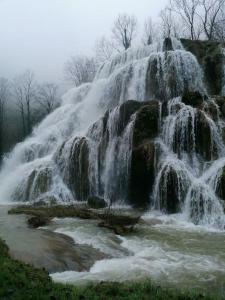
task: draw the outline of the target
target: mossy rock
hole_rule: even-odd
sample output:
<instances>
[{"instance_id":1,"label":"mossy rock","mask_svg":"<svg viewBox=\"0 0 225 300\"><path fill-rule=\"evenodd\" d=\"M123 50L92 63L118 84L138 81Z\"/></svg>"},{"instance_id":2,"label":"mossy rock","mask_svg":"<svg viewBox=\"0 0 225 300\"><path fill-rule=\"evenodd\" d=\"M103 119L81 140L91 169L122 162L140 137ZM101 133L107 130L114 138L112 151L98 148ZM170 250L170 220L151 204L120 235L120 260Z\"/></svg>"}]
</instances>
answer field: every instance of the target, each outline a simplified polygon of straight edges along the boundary
<instances>
[{"instance_id":1,"label":"mossy rock","mask_svg":"<svg viewBox=\"0 0 225 300\"><path fill-rule=\"evenodd\" d=\"M160 105L158 101L150 101L149 104L144 106L138 110L135 121L133 135L133 146L134 148L143 143L143 141L156 138L159 132L159 128L160 108L159 104Z\"/></svg>"},{"instance_id":2,"label":"mossy rock","mask_svg":"<svg viewBox=\"0 0 225 300\"><path fill-rule=\"evenodd\" d=\"M36 228L46 226L50 223L51 219L51 218L46 217L42 216L34 216L30 218L27 220L28 226L32 228Z\"/></svg>"},{"instance_id":3,"label":"mossy rock","mask_svg":"<svg viewBox=\"0 0 225 300\"><path fill-rule=\"evenodd\" d=\"M0 257L9 257L9 249L8 247L2 239L0 237Z\"/></svg>"},{"instance_id":4,"label":"mossy rock","mask_svg":"<svg viewBox=\"0 0 225 300\"><path fill-rule=\"evenodd\" d=\"M163 51L172 51L173 49L172 41L171 38L165 38L163 44Z\"/></svg>"},{"instance_id":5,"label":"mossy rock","mask_svg":"<svg viewBox=\"0 0 225 300\"><path fill-rule=\"evenodd\" d=\"M223 45L221 43L213 41L204 41L196 40L180 39L183 45L186 50L192 52L196 57L200 65L202 66L204 74L204 78L208 88L208 93L212 95L219 95L222 89L223 67L225 60L224 56L222 53L222 49Z\"/></svg>"},{"instance_id":6,"label":"mossy rock","mask_svg":"<svg viewBox=\"0 0 225 300\"><path fill-rule=\"evenodd\" d=\"M131 116L142 107L148 103L131 100L128 100L120 106L120 112L118 128L118 135L120 135L123 131L130 121Z\"/></svg>"},{"instance_id":7,"label":"mossy rock","mask_svg":"<svg viewBox=\"0 0 225 300\"><path fill-rule=\"evenodd\" d=\"M49 191L50 187L52 183L52 175L53 177L52 169L51 169L47 167L38 171L34 179L32 189L31 194L29 199L35 200L36 199L41 195Z\"/></svg>"},{"instance_id":8,"label":"mossy rock","mask_svg":"<svg viewBox=\"0 0 225 300\"><path fill-rule=\"evenodd\" d=\"M201 108L203 107L204 99L201 93L197 91L190 91L186 90L183 95L182 98L182 102L187 105L197 108Z\"/></svg>"},{"instance_id":9,"label":"mossy rock","mask_svg":"<svg viewBox=\"0 0 225 300\"><path fill-rule=\"evenodd\" d=\"M195 128L196 148L196 152L202 156L205 160L210 161L213 159L217 159L218 157L218 148L217 150L212 140L212 134L209 123L204 113L200 110L198 110L196 115L195 122Z\"/></svg>"},{"instance_id":10,"label":"mossy rock","mask_svg":"<svg viewBox=\"0 0 225 300\"><path fill-rule=\"evenodd\" d=\"M221 115L224 119L225 117L225 96L214 96L213 98L218 106L220 110Z\"/></svg>"},{"instance_id":11,"label":"mossy rock","mask_svg":"<svg viewBox=\"0 0 225 300\"><path fill-rule=\"evenodd\" d=\"M51 195L46 195L42 197L41 197L36 201L33 203L31 204L35 207L41 207L48 206L50 207L58 204L58 200L55 196Z\"/></svg>"},{"instance_id":12,"label":"mossy rock","mask_svg":"<svg viewBox=\"0 0 225 300\"><path fill-rule=\"evenodd\" d=\"M105 200L101 198L94 196L90 197L89 196L87 203L90 208L97 209L101 209L107 207L107 204Z\"/></svg>"},{"instance_id":13,"label":"mossy rock","mask_svg":"<svg viewBox=\"0 0 225 300\"><path fill-rule=\"evenodd\" d=\"M102 227L112 230L115 234L120 235L124 235L129 233L132 232L133 228L134 227L129 227L117 225L113 225L108 223L104 221L101 222L97 224L99 225L97 226Z\"/></svg>"},{"instance_id":14,"label":"mossy rock","mask_svg":"<svg viewBox=\"0 0 225 300\"><path fill-rule=\"evenodd\" d=\"M181 211L181 207L183 203L187 191L187 187L183 186L181 182L179 181L178 176L178 175L171 165L170 167L164 169L162 172L161 180L159 184L160 194L160 210L165 211L163 212L171 214L173 213L177 213Z\"/></svg>"},{"instance_id":15,"label":"mossy rock","mask_svg":"<svg viewBox=\"0 0 225 300\"><path fill-rule=\"evenodd\" d=\"M131 167L130 179L129 190L129 200L132 205L139 207L146 207L149 203L149 196L153 190L153 186L155 178L155 171L154 167L155 161L155 145L151 140L147 140L140 145L134 148L132 152Z\"/></svg>"},{"instance_id":16,"label":"mossy rock","mask_svg":"<svg viewBox=\"0 0 225 300\"><path fill-rule=\"evenodd\" d=\"M163 101L166 99L167 99L167 95L165 87L162 85L164 84L163 82L159 82L158 78L163 78L163 72L162 68L160 69L158 69L158 59L156 56L154 59L149 61L149 65L148 65L146 77L145 81L146 91L145 90L146 96L145 94L146 99L151 99L153 96L155 99L159 99Z\"/></svg>"},{"instance_id":17,"label":"mossy rock","mask_svg":"<svg viewBox=\"0 0 225 300\"><path fill-rule=\"evenodd\" d=\"M13 195L13 199L17 201L23 201L25 202L30 201L34 201L49 191L52 184L52 177L53 175L52 170L50 167L40 166L28 174L26 178L22 179L21 183L18 185Z\"/></svg>"},{"instance_id":18,"label":"mossy rock","mask_svg":"<svg viewBox=\"0 0 225 300\"><path fill-rule=\"evenodd\" d=\"M224 209L225 207L225 166L222 171L221 177L220 178L219 183L216 189L216 192L217 196L221 198L224 202L223 205L224 203Z\"/></svg>"},{"instance_id":19,"label":"mossy rock","mask_svg":"<svg viewBox=\"0 0 225 300\"><path fill-rule=\"evenodd\" d=\"M64 181L71 191L74 197L78 201L86 201L89 196L90 191L89 172L89 146L88 141L86 137L75 137L71 143L71 140L64 142L58 150L55 155L55 160L58 165ZM69 155L66 154L69 153Z\"/></svg>"},{"instance_id":20,"label":"mossy rock","mask_svg":"<svg viewBox=\"0 0 225 300\"><path fill-rule=\"evenodd\" d=\"M203 109L207 114L208 116L209 114L210 118L216 122L218 121L220 116L221 116L221 113L220 108L218 109L219 106L217 104L214 100L215 99L212 98L208 99L208 101L206 101Z\"/></svg>"}]
</instances>

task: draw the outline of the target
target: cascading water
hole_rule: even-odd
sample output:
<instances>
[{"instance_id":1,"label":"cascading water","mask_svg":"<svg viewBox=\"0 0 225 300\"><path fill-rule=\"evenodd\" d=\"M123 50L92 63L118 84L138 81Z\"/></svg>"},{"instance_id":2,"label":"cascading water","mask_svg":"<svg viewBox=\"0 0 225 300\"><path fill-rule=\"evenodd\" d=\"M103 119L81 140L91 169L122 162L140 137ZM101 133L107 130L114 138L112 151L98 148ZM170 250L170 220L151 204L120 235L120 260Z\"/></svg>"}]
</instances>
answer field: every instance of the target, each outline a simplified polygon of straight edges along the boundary
<instances>
[{"instance_id":1,"label":"cascading water","mask_svg":"<svg viewBox=\"0 0 225 300\"><path fill-rule=\"evenodd\" d=\"M198 91L205 94L206 90L203 81L203 73L194 55L183 49L181 42L172 38L170 46L162 42L138 49L131 49L114 57L100 68L92 84L85 84L68 92L63 97L61 106L46 118L23 143L18 144L5 159L0 174L0 201L37 201L47 199L66 202L75 200L84 201L91 195L103 197L109 202L127 202L132 161L134 151L138 158L140 153L145 155L146 164L151 164L147 151L154 152L155 136L134 143L134 133L136 129L136 112L141 108L137 103L132 111L128 108L129 113L121 112L126 101L134 99L147 106L144 101L157 99L162 102L157 107L157 121L162 128L159 144L160 151L154 165L155 183L152 196L154 208L163 210L167 212L182 211L187 218L199 224L215 224L214 220L223 219L223 211L218 192L221 178L219 174L224 166L222 157L225 156L222 135L224 124L221 118L218 106L213 99L208 99L201 108L185 104L180 97L184 91ZM204 175L219 162L221 163L214 183ZM202 135L205 130L208 134L207 141ZM175 205L169 203L174 196ZM211 111L217 111L212 117ZM150 128L148 133L153 135ZM177 186L173 190L170 186Z\"/></svg>"},{"instance_id":2,"label":"cascading water","mask_svg":"<svg viewBox=\"0 0 225 300\"><path fill-rule=\"evenodd\" d=\"M221 137L222 123L217 113L216 117L217 121L214 121L204 110L208 104L202 104L202 110L183 104L181 97L170 100L167 105L168 115L163 122L161 138L161 146L162 150L159 169L156 179L153 197L154 201L154 208L170 212L183 212L184 217L188 220L192 220L195 224L208 225L224 228L225 223L224 210L223 204L217 192L225 162L224 158L225 152L225 147ZM204 132L198 132L204 122L204 130L208 128L207 144L208 150L208 155L204 152L205 144L202 148L197 144L199 134L204 136Z\"/></svg>"}]
</instances>

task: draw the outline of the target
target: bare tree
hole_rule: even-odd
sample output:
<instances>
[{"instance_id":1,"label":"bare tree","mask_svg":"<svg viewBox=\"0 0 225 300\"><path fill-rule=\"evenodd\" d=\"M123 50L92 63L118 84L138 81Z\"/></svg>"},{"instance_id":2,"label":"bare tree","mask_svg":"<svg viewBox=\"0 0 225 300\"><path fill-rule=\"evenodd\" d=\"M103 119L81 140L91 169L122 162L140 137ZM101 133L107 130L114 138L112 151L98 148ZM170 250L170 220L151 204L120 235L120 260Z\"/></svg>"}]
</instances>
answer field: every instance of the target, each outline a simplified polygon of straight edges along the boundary
<instances>
[{"instance_id":1,"label":"bare tree","mask_svg":"<svg viewBox=\"0 0 225 300\"><path fill-rule=\"evenodd\" d=\"M102 37L101 39L97 40L95 48L96 58L97 63L98 65L104 63L105 61L109 61L111 57L115 51L115 48L112 42L107 39L108 38Z\"/></svg>"},{"instance_id":2,"label":"bare tree","mask_svg":"<svg viewBox=\"0 0 225 300\"><path fill-rule=\"evenodd\" d=\"M177 16L175 17L171 8L169 7L165 7L160 13L161 25L162 31L162 35L164 38L173 37L171 36L178 38L180 37L183 27L180 23L179 26L178 26L175 20L176 18L177 20Z\"/></svg>"},{"instance_id":3,"label":"bare tree","mask_svg":"<svg viewBox=\"0 0 225 300\"><path fill-rule=\"evenodd\" d=\"M182 20L184 25L189 33L192 40L198 39L200 35L201 32L198 21L198 10L200 9L201 1L202 0L170 0L170 6L171 10L175 12L178 16L179 15Z\"/></svg>"},{"instance_id":4,"label":"bare tree","mask_svg":"<svg viewBox=\"0 0 225 300\"><path fill-rule=\"evenodd\" d=\"M28 70L23 74L15 78L13 84L14 90L14 94L16 101L17 106L19 110L21 117L22 124L23 134L24 137L29 134L31 133L32 128L31 107L33 101L35 100L36 96L36 84L34 78L34 74L33 72Z\"/></svg>"},{"instance_id":5,"label":"bare tree","mask_svg":"<svg viewBox=\"0 0 225 300\"><path fill-rule=\"evenodd\" d=\"M84 56L73 56L66 62L64 71L65 73L65 78L76 86L78 86L84 83L92 82L95 76L96 72L96 64L95 59Z\"/></svg>"},{"instance_id":6,"label":"bare tree","mask_svg":"<svg viewBox=\"0 0 225 300\"><path fill-rule=\"evenodd\" d=\"M58 87L58 86L53 83L44 83L46 84L40 85L38 91L37 100L39 104L44 112L44 115L50 114L57 106L59 104Z\"/></svg>"},{"instance_id":7,"label":"bare tree","mask_svg":"<svg viewBox=\"0 0 225 300\"><path fill-rule=\"evenodd\" d=\"M15 97L16 102L21 118L22 125L22 129L23 137L27 136L26 135L26 127L25 116L25 112L24 95L23 88L22 86L19 78L15 78L13 82L14 97Z\"/></svg>"},{"instance_id":8,"label":"bare tree","mask_svg":"<svg viewBox=\"0 0 225 300\"><path fill-rule=\"evenodd\" d=\"M4 128L5 112L5 108L6 102L9 96L9 85L8 80L4 78L0 78L0 161L3 153L3 132Z\"/></svg>"},{"instance_id":9,"label":"bare tree","mask_svg":"<svg viewBox=\"0 0 225 300\"><path fill-rule=\"evenodd\" d=\"M208 40L210 40L214 39L216 28L218 31L218 27L221 23L223 19L222 14L224 12L225 6L225 0L201 0L201 4L202 8L199 14L205 34Z\"/></svg>"},{"instance_id":10,"label":"bare tree","mask_svg":"<svg viewBox=\"0 0 225 300\"><path fill-rule=\"evenodd\" d=\"M221 42L225 42L225 10L222 10L220 14L220 16L216 23L214 27L213 34L213 39Z\"/></svg>"},{"instance_id":11,"label":"bare tree","mask_svg":"<svg viewBox=\"0 0 225 300\"><path fill-rule=\"evenodd\" d=\"M144 26L144 31L142 40L143 40L144 45L148 45L152 44L154 39L155 33L155 26L151 18L150 17L145 21Z\"/></svg>"},{"instance_id":12,"label":"bare tree","mask_svg":"<svg viewBox=\"0 0 225 300\"><path fill-rule=\"evenodd\" d=\"M34 100L36 92L36 89L34 81L34 73L31 71L26 71L23 75L23 84L25 100L26 109L26 113L27 119L26 117L27 123L27 131L28 135L30 133L32 129L31 116L31 102Z\"/></svg>"},{"instance_id":13,"label":"bare tree","mask_svg":"<svg viewBox=\"0 0 225 300\"><path fill-rule=\"evenodd\" d=\"M121 16L120 14L114 23L114 26L112 30L113 38L118 46L126 50L131 47L133 39L134 39L136 33L137 27L137 21L136 17L132 15L122 14Z\"/></svg>"},{"instance_id":14,"label":"bare tree","mask_svg":"<svg viewBox=\"0 0 225 300\"><path fill-rule=\"evenodd\" d=\"M161 10L160 14L162 29L162 34L164 38L167 38L173 36L173 30L174 26L173 25L173 21L171 9L170 9L167 7L162 10Z\"/></svg>"}]
</instances>

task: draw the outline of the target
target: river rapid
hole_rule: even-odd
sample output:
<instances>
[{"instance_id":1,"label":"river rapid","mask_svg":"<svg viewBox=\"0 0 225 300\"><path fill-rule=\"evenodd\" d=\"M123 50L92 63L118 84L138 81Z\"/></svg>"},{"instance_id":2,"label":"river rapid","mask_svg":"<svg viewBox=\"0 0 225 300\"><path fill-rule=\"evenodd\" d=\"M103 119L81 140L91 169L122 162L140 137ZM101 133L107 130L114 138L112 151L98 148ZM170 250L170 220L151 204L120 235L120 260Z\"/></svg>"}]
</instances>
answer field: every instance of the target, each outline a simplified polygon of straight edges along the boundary
<instances>
[{"instance_id":1,"label":"river rapid","mask_svg":"<svg viewBox=\"0 0 225 300\"><path fill-rule=\"evenodd\" d=\"M111 257L97 262L96 262L89 272L76 272L70 271L52 274L52 278L58 282L78 284L85 284L89 282L110 281L115 281L122 282L128 280L136 280L150 279L157 284L162 286L179 288L184 289L193 289L207 294L211 294L220 296L225 295L225 232L213 230L206 227L196 226L186 222L182 221L182 215L165 216L156 212L152 212L143 216L143 222L137 226L133 232L125 236L116 235L107 229L98 227L96 221L88 221L76 219L57 219L47 228L56 232L60 232L73 238L75 242L88 244Z\"/></svg>"}]
</instances>

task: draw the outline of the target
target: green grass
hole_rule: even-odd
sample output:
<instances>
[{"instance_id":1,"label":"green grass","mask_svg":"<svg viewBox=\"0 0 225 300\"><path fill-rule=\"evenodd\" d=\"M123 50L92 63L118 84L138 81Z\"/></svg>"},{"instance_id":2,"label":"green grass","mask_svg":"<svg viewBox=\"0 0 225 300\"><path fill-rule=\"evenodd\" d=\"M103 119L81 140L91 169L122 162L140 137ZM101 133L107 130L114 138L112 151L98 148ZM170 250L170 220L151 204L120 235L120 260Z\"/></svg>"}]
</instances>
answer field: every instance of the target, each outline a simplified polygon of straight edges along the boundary
<instances>
[{"instance_id":1,"label":"green grass","mask_svg":"<svg viewBox=\"0 0 225 300\"><path fill-rule=\"evenodd\" d=\"M47 272L44 270L36 269L29 265L27 265L11 258L8 252L8 248L0 238L0 300L48 300L120 300L118 299L126 300L189 300L212 299L212 298L201 295L188 294L184 292L179 292L175 290L163 289L150 283L149 281L140 283L126 283L122 284L116 283L101 283L94 285L90 285L83 287L77 287L66 285L53 283Z\"/></svg>"}]
</instances>

